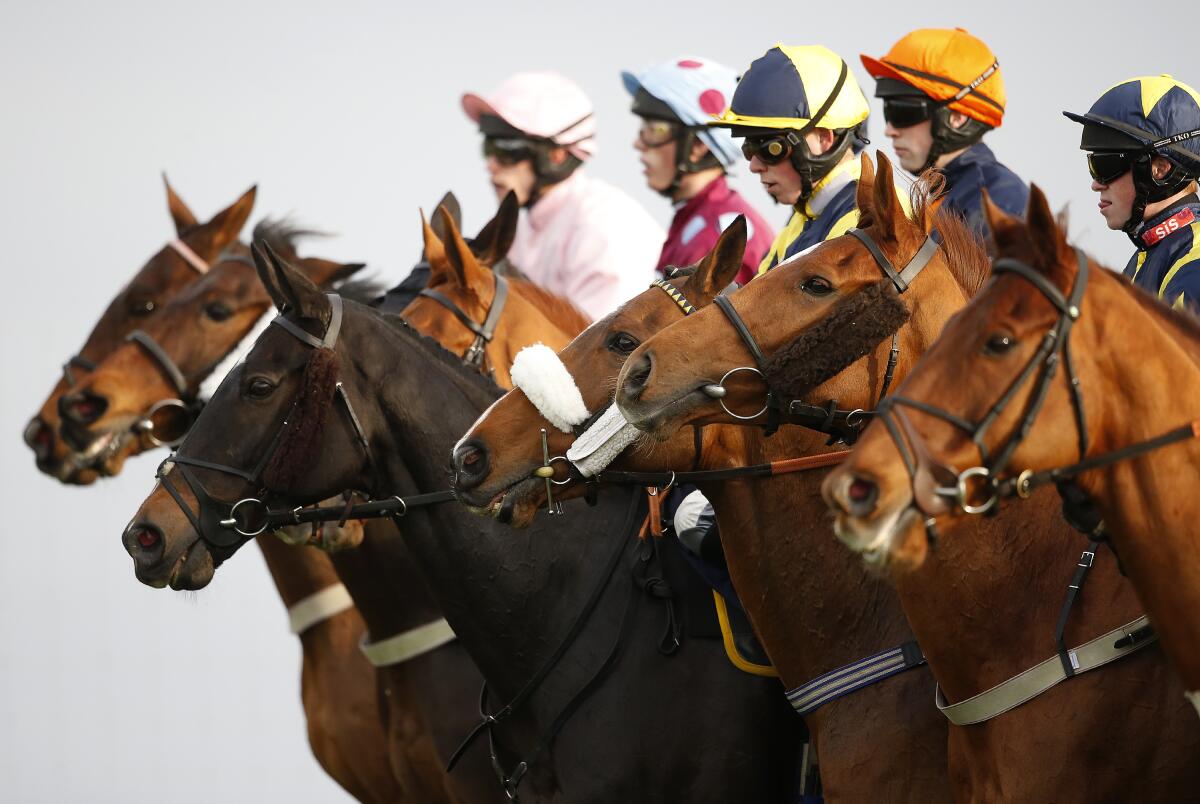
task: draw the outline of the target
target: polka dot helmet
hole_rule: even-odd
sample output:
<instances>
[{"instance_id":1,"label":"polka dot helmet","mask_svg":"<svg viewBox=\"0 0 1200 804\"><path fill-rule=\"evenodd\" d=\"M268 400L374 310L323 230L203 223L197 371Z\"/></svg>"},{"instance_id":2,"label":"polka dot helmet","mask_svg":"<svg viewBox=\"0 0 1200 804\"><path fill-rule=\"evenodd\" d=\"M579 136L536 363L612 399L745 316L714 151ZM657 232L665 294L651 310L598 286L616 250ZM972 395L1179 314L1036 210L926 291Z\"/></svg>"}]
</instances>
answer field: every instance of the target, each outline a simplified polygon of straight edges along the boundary
<instances>
[{"instance_id":1,"label":"polka dot helmet","mask_svg":"<svg viewBox=\"0 0 1200 804\"><path fill-rule=\"evenodd\" d=\"M635 74L627 71L622 73L623 84L632 97L642 90L666 104L685 125L697 128L697 134L719 161L728 169L741 159L741 153L727 130L707 127L727 109L737 83L737 74L732 69L712 60L696 57L681 57L648 67Z\"/></svg>"}]
</instances>

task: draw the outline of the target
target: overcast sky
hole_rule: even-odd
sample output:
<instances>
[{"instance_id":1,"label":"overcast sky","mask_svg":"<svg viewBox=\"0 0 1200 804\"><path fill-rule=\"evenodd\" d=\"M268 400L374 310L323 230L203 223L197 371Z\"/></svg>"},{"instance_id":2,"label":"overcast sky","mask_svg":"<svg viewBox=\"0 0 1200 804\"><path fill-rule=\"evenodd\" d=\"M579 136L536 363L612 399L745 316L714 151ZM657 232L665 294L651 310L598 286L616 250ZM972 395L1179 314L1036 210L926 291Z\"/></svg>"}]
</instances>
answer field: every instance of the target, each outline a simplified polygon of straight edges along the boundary
<instances>
[{"instance_id":1,"label":"overcast sky","mask_svg":"<svg viewBox=\"0 0 1200 804\"><path fill-rule=\"evenodd\" d=\"M305 739L298 692L299 650L257 551L248 548L222 568L211 588L191 597L140 586L118 539L122 528L150 487L158 454L130 462L121 477L84 489L64 487L36 473L19 433L116 289L172 235L159 176L163 169L200 218L207 218L255 182L260 188L255 216L293 212L304 222L341 236L309 246L309 254L369 262L386 279L399 279L421 242L417 213L451 187L462 200L469 231L484 222L495 205L479 159L479 139L458 108L463 90L488 91L510 72L554 68L578 80L596 102L601 152L590 170L632 192L666 226L670 209L644 187L630 143L635 129L618 71L685 54L715 58L741 71L773 43L828 45L845 57L869 96L874 88L856 55L880 55L911 28L964 26L993 46L1009 90L1006 124L987 138L1003 162L1043 187L1056 207L1070 204L1075 241L1109 263L1123 264L1132 246L1102 226L1078 144L1079 132L1059 111L1085 110L1105 88L1133 75L1170 72L1197 86L1200 74L1191 21L1170 15L1149 34L1156 10L1109 2L825 4L597 2L585 5L537 2L379 3L355 2L8 2L0 8L0 240L9 295L0 320L4 375L0 412L0 501L8 518L0 539L0 800L15 802L334 802L344 797L312 761ZM779 224L786 217L741 170L746 195ZM888 150L875 101L874 144Z\"/></svg>"}]
</instances>

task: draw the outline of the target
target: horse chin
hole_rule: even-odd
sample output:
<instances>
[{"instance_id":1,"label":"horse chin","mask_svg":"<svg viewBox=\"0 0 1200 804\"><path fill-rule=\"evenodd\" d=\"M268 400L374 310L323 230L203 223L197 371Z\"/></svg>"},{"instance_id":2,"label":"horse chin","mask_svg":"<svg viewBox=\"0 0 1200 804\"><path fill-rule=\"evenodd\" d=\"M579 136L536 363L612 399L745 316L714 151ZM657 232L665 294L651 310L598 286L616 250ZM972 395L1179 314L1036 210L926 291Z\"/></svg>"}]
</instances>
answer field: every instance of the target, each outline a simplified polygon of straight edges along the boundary
<instances>
[{"instance_id":1,"label":"horse chin","mask_svg":"<svg viewBox=\"0 0 1200 804\"><path fill-rule=\"evenodd\" d=\"M845 515L838 515L835 520L835 534L850 550L859 554L868 568L879 571L914 569L924 561L926 549L919 513L912 505L895 508L868 521Z\"/></svg>"},{"instance_id":2,"label":"horse chin","mask_svg":"<svg viewBox=\"0 0 1200 804\"><path fill-rule=\"evenodd\" d=\"M215 573L215 563L210 552L201 539L196 537L172 558L168 557L152 566L146 566L135 561L135 574L140 583L159 589L167 587L177 591L201 589L210 583Z\"/></svg>"},{"instance_id":3,"label":"horse chin","mask_svg":"<svg viewBox=\"0 0 1200 804\"><path fill-rule=\"evenodd\" d=\"M543 501L544 480L536 478L526 478L509 486L493 498L483 513L494 518L503 524L518 528L528 527L533 521L537 511Z\"/></svg>"}]
</instances>

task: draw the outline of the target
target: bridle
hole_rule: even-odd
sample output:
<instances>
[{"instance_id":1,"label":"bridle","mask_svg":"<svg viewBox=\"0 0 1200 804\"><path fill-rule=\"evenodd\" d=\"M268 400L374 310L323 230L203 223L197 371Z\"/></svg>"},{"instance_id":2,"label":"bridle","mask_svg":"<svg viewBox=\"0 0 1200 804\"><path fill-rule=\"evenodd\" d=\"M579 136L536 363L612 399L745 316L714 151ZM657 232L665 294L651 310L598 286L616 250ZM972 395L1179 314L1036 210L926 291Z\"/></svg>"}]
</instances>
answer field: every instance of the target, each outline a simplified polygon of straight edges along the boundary
<instances>
[{"instance_id":1,"label":"bridle","mask_svg":"<svg viewBox=\"0 0 1200 804\"><path fill-rule=\"evenodd\" d=\"M508 293L508 280L493 269L495 283L494 296L483 323L479 324L464 311L450 298L438 291L428 287L422 289L418 295L429 298L446 308L465 326L475 335L475 339L461 357L463 364L491 375L495 369L489 368L485 370L486 348L494 336L495 330L503 311Z\"/></svg>"},{"instance_id":2,"label":"bridle","mask_svg":"<svg viewBox=\"0 0 1200 804\"><path fill-rule=\"evenodd\" d=\"M1000 258L993 263L993 275L1012 274L1032 284L1058 312L1058 316L1029 362L977 424L929 403L896 395L881 403L879 412L912 479L914 505L926 516L926 531L933 537L935 516L955 510L968 514L984 514L994 509L1002 497L1028 498L1037 487L1054 482L1069 503L1067 487L1077 475L1143 454L1173 443L1200 437L1200 419L1178 427L1161 435L1088 459L1089 442L1081 384L1072 361L1069 338L1074 323L1078 320L1089 274L1087 255L1075 248L1078 272L1069 297L1052 284L1043 274L1027 264L1011 258ZM1066 373L1076 427L1079 461L1070 465L1036 472L1026 469L1014 477L1000 478L1019 445L1025 440L1044 405L1060 363ZM980 452L981 464L961 471L935 461L902 410L906 407L931 415L966 433ZM993 455L984 442L985 435L1023 387L1038 375L1024 412L1013 431ZM971 481L985 484L990 496L982 502L971 503Z\"/></svg>"},{"instance_id":3,"label":"bridle","mask_svg":"<svg viewBox=\"0 0 1200 804\"><path fill-rule=\"evenodd\" d=\"M874 415L871 410L839 408L835 399L823 405L813 405L798 399L786 400L772 386L766 374L767 358L749 328L728 297L718 296L714 302L731 324L755 361L755 366L738 366L727 371L717 383L705 386L702 390L709 396L716 399L727 415L742 421L752 421L765 415L767 419L763 427L766 436L772 435L783 422L800 425L830 435L830 445L840 442L850 445L856 441L861 431ZM903 294L936 253L941 244L936 232L930 232L918 249L902 269L898 270L865 230L855 228L846 232L865 246L886 278L890 280L899 294ZM751 415L740 414L730 409L725 400L727 393L725 382L737 373L748 373L758 376L768 388L762 408ZM898 332L893 332L891 348L879 397L881 401L886 395L893 378L899 354Z\"/></svg>"},{"instance_id":4,"label":"bridle","mask_svg":"<svg viewBox=\"0 0 1200 804\"><path fill-rule=\"evenodd\" d=\"M247 469L199 459L176 453L162 463L157 474L158 479L186 516L198 534L217 555L228 556L246 540L262 533L273 525L264 499L268 492L262 476L281 444L302 397L299 390L295 399L264 452L251 468ZM281 314L271 321L305 345L315 349L335 349L342 320L342 298L335 294L327 294L331 307L329 323L322 337L314 336ZM255 488L257 496L245 497L233 503L216 499L203 486L190 467L215 471L241 478ZM334 395L341 399L358 445L364 453L369 468L374 466L367 437L342 383L337 381ZM171 479L172 473L164 468L169 464L177 468L197 500L198 510L193 512ZM292 512L297 523L301 507Z\"/></svg>"}]
</instances>

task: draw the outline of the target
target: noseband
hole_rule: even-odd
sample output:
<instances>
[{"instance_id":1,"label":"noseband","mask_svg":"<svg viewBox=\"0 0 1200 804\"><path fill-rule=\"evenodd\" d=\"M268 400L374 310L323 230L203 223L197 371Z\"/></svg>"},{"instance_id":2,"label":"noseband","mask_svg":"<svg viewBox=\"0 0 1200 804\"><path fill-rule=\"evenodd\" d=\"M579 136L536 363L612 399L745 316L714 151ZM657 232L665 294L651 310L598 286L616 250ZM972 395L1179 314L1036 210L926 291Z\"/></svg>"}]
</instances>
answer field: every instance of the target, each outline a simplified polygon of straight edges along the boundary
<instances>
[{"instance_id":1,"label":"noseband","mask_svg":"<svg viewBox=\"0 0 1200 804\"><path fill-rule=\"evenodd\" d=\"M299 392L265 451L252 468L246 469L199 459L176 453L160 465L157 478L187 517L198 534L209 546L215 556L227 557L244 541L265 531L269 525L263 500L268 491L262 479L265 470L279 448L303 395ZM281 314L271 321L304 344L315 349L335 349L342 320L342 298L335 294L327 294L331 307L330 320L323 337L317 338ZM255 487L258 497L247 497L232 503L216 499L210 495L190 467L211 470L240 478ZM373 465L368 440L342 383L335 384L335 395L341 399L359 446L365 454L368 465ZM197 500L199 511L193 512L174 484L169 470L163 471L169 463L178 469Z\"/></svg>"},{"instance_id":2,"label":"noseband","mask_svg":"<svg viewBox=\"0 0 1200 804\"><path fill-rule=\"evenodd\" d=\"M835 399L824 405L812 405L797 399L785 401L772 387L765 373L767 358L729 297L719 296L714 301L733 327L753 357L756 366L738 366L726 372L716 384L705 386L703 392L717 400L725 413L736 419L748 421L767 415L763 430L769 436L775 432L781 422L796 424L830 435L829 445L840 442L853 445L862 429L874 415L872 411L838 408ZM920 247L904 267L898 270L865 230L855 228L846 233L863 243L887 279L892 282L898 293L903 294L936 253L940 244L935 232L928 234ZM735 412L727 406L725 383L730 377L743 372L757 375L768 388L762 409L749 416ZM885 397L892 381L899 354L898 333L894 333L879 399Z\"/></svg>"},{"instance_id":3,"label":"noseband","mask_svg":"<svg viewBox=\"0 0 1200 804\"><path fill-rule=\"evenodd\" d=\"M504 276L493 271L495 282L494 296L483 324L478 324L450 298L438 291L430 288L423 288L418 295L429 298L446 308L475 335L475 339L462 356L462 361L465 365L483 372L487 346L491 341L504 308L508 293L508 281ZM493 369L488 369L486 373L491 374Z\"/></svg>"}]
</instances>

